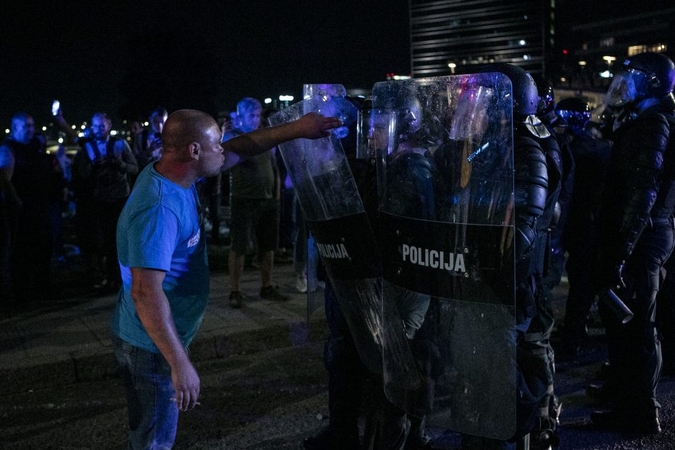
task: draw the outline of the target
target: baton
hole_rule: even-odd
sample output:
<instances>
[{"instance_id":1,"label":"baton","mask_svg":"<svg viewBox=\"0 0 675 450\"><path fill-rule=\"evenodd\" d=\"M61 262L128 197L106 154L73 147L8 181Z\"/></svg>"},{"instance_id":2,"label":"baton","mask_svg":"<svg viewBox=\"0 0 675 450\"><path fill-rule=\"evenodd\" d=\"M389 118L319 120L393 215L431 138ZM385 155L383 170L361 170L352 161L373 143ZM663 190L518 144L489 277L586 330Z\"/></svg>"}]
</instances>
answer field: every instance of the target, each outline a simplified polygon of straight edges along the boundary
<instances>
[{"instance_id":1,"label":"baton","mask_svg":"<svg viewBox=\"0 0 675 450\"><path fill-rule=\"evenodd\" d=\"M634 316L632 312L628 307L622 300L611 288L605 291L600 293L599 298L616 316L620 320L622 324L627 324Z\"/></svg>"}]
</instances>

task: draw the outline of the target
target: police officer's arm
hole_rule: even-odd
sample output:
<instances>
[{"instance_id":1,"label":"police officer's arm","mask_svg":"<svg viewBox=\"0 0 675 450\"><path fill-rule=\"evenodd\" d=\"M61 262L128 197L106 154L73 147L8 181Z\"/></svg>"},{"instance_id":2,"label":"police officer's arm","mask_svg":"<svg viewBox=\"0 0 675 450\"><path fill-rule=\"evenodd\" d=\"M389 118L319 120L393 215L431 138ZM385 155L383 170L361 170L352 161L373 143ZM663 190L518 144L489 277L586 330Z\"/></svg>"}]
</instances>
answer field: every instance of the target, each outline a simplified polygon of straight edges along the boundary
<instances>
[{"instance_id":1,"label":"police officer's arm","mask_svg":"<svg viewBox=\"0 0 675 450\"><path fill-rule=\"evenodd\" d=\"M242 158L258 155L281 143L298 138L316 139L329 136L330 130L341 125L339 119L331 117L325 117L320 114L312 112L293 122L273 127L265 127L236 137L221 143L225 154L225 161L224 170L234 165Z\"/></svg>"},{"instance_id":2,"label":"police officer's arm","mask_svg":"<svg viewBox=\"0 0 675 450\"><path fill-rule=\"evenodd\" d=\"M548 175L545 155L537 142L529 138L515 136L514 141L516 150L514 157L514 193L516 234L515 239L516 263L518 277L526 275L523 271L517 269L528 267L537 236L537 221L544 211L548 187Z\"/></svg>"},{"instance_id":3,"label":"police officer's arm","mask_svg":"<svg viewBox=\"0 0 675 450\"><path fill-rule=\"evenodd\" d=\"M131 292L137 312L142 323L151 338L171 367L171 375L176 394L176 404L183 412L191 409L196 405L200 391L200 379L186 352L178 335L170 308L168 300L163 290L162 285L165 275L164 271L143 268L132 268L132 287Z\"/></svg>"},{"instance_id":4,"label":"police officer's arm","mask_svg":"<svg viewBox=\"0 0 675 450\"><path fill-rule=\"evenodd\" d=\"M620 240L617 244L616 254L611 262L615 264L620 264L630 256L642 232L650 219L651 210L655 203L660 184L659 182L670 132L668 121L663 115L658 114L653 117L640 122L639 129L631 136L633 151L629 161L623 161L630 173L626 178L625 190L628 194L626 204L622 211L622 215L619 226Z\"/></svg>"}]
</instances>

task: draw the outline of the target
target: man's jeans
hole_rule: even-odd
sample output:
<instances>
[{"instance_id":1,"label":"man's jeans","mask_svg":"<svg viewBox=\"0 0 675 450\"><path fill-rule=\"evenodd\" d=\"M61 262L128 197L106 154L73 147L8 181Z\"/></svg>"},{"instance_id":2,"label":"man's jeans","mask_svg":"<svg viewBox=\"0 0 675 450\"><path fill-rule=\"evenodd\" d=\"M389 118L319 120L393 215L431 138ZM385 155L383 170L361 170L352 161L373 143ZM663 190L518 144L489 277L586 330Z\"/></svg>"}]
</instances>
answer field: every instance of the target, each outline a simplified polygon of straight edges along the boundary
<instances>
[{"instance_id":1,"label":"man's jeans","mask_svg":"<svg viewBox=\"0 0 675 450\"><path fill-rule=\"evenodd\" d=\"M133 346L113 336L112 339L119 372L126 390L129 420L129 435L128 450L162 450L171 448L175 439L178 417L178 410L175 400L175 391L172 383L170 367L162 355L158 353L153 353Z\"/></svg>"}]
</instances>

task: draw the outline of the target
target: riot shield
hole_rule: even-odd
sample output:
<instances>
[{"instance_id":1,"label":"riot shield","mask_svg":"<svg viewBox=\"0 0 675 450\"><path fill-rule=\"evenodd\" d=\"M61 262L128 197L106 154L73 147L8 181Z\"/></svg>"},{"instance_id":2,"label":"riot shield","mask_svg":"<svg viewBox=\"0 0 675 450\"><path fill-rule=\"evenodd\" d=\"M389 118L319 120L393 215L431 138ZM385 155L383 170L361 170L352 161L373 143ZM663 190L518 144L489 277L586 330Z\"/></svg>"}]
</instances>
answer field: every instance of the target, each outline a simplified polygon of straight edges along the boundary
<instances>
[{"instance_id":1,"label":"riot shield","mask_svg":"<svg viewBox=\"0 0 675 450\"><path fill-rule=\"evenodd\" d=\"M480 74L385 82L374 85L370 126L370 139L378 154L378 179L380 183L380 241L383 258L383 364L386 395L392 402L413 415L426 416L429 423L463 433L498 439L509 439L515 431L516 404L515 306L513 244L513 145L511 83L504 75ZM418 389L408 389L400 383L400 340L389 336L399 334L401 319L422 383Z\"/></svg>"},{"instance_id":2,"label":"riot shield","mask_svg":"<svg viewBox=\"0 0 675 450\"><path fill-rule=\"evenodd\" d=\"M304 112L308 113L318 104L322 104L322 114L339 118L342 122L342 126L332 132L340 139L347 137L349 127L356 119L358 112L355 106L346 99L347 92L343 85L337 84L303 84L303 99L315 100L303 103ZM314 312L324 306L324 283L321 278L322 270L320 259L314 237L310 233L306 243L307 255L307 316L308 320Z\"/></svg>"},{"instance_id":3,"label":"riot shield","mask_svg":"<svg viewBox=\"0 0 675 450\"><path fill-rule=\"evenodd\" d=\"M371 372L382 373L381 341L382 337L382 295L381 260L373 231L349 165L338 136L332 134L327 138L312 140L300 139L281 144L279 148L296 190L296 194L302 209L305 220L315 240L317 248L362 361ZM346 106L342 99L314 95L275 114L270 119L271 125L279 125L294 120L311 111L333 116L344 113ZM415 374L411 351L405 347L402 352L403 374ZM402 346L407 346L404 333L401 329L398 334L390 332L390 340ZM405 386L415 387L415 381L407 380Z\"/></svg>"}]
</instances>

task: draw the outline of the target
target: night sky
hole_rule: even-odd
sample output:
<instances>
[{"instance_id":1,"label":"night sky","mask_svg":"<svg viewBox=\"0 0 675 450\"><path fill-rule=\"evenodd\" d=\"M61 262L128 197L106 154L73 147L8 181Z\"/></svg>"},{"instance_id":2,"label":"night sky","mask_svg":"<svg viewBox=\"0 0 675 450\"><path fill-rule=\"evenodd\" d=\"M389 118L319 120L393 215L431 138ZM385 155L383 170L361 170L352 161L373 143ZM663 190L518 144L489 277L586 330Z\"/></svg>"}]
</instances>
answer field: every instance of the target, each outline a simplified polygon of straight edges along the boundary
<instances>
[{"instance_id":1,"label":"night sky","mask_svg":"<svg viewBox=\"0 0 675 450\"><path fill-rule=\"evenodd\" d=\"M308 7L309 2L289 1L256 2L232 0L148 1L33 1L10 0L9 9L2 12L4 29L0 34L0 84L3 88L0 104L0 124L6 128L13 113L22 109L33 115L39 125L48 121L51 100L60 99L65 117L72 123L88 120L93 112L101 110L110 113L119 127L122 118L145 117L154 106L162 104L170 111L181 108L198 108L215 115L221 109L232 109L240 97L251 96L261 99L282 94L301 96L303 83L341 83L348 87L369 88L389 72L410 73L407 0L316 2L316 6Z\"/></svg>"},{"instance_id":2,"label":"night sky","mask_svg":"<svg viewBox=\"0 0 675 450\"><path fill-rule=\"evenodd\" d=\"M390 72L410 74L409 16L407 0L345 0L318 2L287 0L260 2L233 0L101 0L97 1L65 0L5 0L0 16L4 20L0 38L0 87L0 127L6 128L13 113L22 110L32 114L40 126L48 121L51 100L60 99L65 117L73 124L88 120L94 111L107 111L118 127L123 119L144 118L155 105L164 105L170 111L181 108L197 108L214 115L221 110L234 108L237 100L244 96L260 98L289 94L299 99L303 83L340 83L348 87L370 88ZM610 15L617 11L625 11L626 0L558 0L559 19Z\"/></svg>"}]
</instances>

